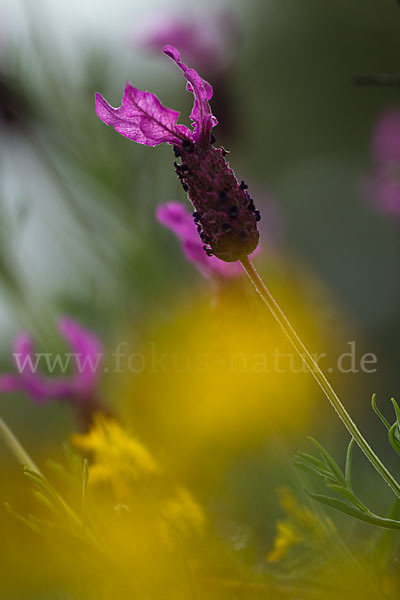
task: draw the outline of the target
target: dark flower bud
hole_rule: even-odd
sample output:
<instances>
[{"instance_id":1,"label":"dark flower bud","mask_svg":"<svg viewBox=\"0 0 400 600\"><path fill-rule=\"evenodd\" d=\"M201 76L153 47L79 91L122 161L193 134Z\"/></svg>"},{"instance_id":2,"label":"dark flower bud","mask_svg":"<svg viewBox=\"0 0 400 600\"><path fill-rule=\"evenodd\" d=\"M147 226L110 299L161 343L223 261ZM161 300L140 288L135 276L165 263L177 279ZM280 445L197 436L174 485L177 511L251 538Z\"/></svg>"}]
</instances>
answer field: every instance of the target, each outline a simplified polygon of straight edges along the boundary
<instances>
[{"instance_id":1,"label":"dark flower bud","mask_svg":"<svg viewBox=\"0 0 400 600\"><path fill-rule=\"evenodd\" d=\"M227 262L233 262L252 253L257 246L259 237L256 224L258 219L255 213L248 209L249 201L242 184L239 184L232 170L224 157L223 149L210 147L206 151L197 144L190 144L186 150L184 142L181 150L183 165L177 166L188 189L188 196L194 207L196 212L201 214L202 231L201 239L210 246L205 249L211 251L215 256Z\"/></svg>"}]
</instances>

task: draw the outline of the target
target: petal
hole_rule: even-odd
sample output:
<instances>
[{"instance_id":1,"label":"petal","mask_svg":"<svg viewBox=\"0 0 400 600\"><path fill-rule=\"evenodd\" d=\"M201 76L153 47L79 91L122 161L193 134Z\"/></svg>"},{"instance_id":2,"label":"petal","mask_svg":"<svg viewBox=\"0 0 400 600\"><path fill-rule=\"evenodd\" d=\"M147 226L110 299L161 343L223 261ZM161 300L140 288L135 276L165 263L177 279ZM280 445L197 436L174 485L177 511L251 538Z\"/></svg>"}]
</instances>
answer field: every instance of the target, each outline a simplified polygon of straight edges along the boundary
<instances>
[{"instance_id":1,"label":"petal","mask_svg":"<svg viewBox=\"0 0 400 600\"><path fill-rule=\"evenodd\" d=\"M168 204L158 206L156 212L156 217L159 222L167 227L177 235L181 240L192 237L195 232L193 225L193 220L188 211L183 204L176 202L169 202Z\"/></svg>"},{"instance_id":2,"label":"petal","mask_svg":"<svg viewBox=\"0 0 400 600\"><path fill-rule=\"evenodd\" d=\"M147 49L159 52L160 48L169 45L180 48L183 53L196 67L208 73L215 73L220 67L222 55L222 50L225 40L221 41L221 36L218 36L216 31L210 31L210 28L205 26L205 23L198 20L183 20L175 18L164 17L157 22L153 18L150 26L143 32L141 42Z\"/></svg>"},{"instance_id":3,"label":"petal","mask_svg":"<svg viewBox=\"0 0 400 600\"><path fill-rule=\"evenodd\" d=\"M0 393L5 393L19 391L23 388L22 381L20 377L16 375L10 374L4 374L0 376Z\"/></svg>"},{"instance_id":4,"label":"petal","mask_svg":"<svg viewBox=\"0 0 400 600\"><path fill-rule=\"evenodd\" d=\"M43 403L56 398L72 396L73 391L73 387L70 380L62 377L58 377L50 378L42 376L38 370L40 366L40 355L35 355L33 341L30 335L26 332L22 332L16 336L13 346L13 357L17 368L18 374L15 379L14 391L24 391L34 401L38 403ZM7 383L3 381L3 386ZM11 386L12 381L8 382Z\"/></svg>"},{"instance_id":5,"label":"petal","mask_svg":"<svg viewBox=\"0 0 400 600\"><path fill-rule=\"evenodd\" d=\"M168 45L163 48L163 53L170 57L181 69L184 73L184 75L188 82L187 86L187 90L194 94L194 102L192 111L190 117L193 123L193 136L195 142L202 143L208 143L211 129L219 123L212 113L208 102L212 98L213 92L212 86L208 82L201 78L195 70L190 68L185 64L181 62L180 54L175 47Z\"/></svg>"},{"instance_id":6,"label":"petal","mask_svg":"<svg viewBox=\"0 0 400 600\"><path fill-rule=\"evenodd\" d=\"M185 239L182 246L185 255L189 262L193 263L202 275L207 278L218 277L225 279L238 276L242 273L240 265L237 263L227 263L214 256L208 256L203 249L203 243L198 236L197 239Z\"/></svg>"},{"instance_id":7,"label":"petal","mask_svg":"<svg viewBox=\"0 0 400 600\"><path fill-rule=\"evenodd\" d=\"M126 86L121 106L117 108L110 106L100 93L95 94L97 116L106 124L113 126L116 131L135 142L150 146L154 146L164 142L180 145L185 138L192 137L187 127L177 124L179 112L164 107L154 94L137 89L128 82Z\"/></svg>"},{"instance_id":8,"label":"petal","mask_svg":"<svg viewBox=\"0 0 400 600\"><path fill-rule=\"evenodd\" d=\"M0 393L23 392L32 400L38 404L42 404L56 398L67 397L71 395L72 391L70 382L61 378L47 379L38 374L33 374L29 371L25 369L20 375L6 374L0 376Z\"/></svg>"},{"instance_id":9,"label":"petal","mask_svg":"<svg viewBox=\"0 0 400 600\"><path fill-rule=\"evenodd\" d=\"M61 333L68 343L75 356L76 374L74 378L75 391L80 394L89 394L94 391L97 384L99 371L102 363L103 353L102 345L98 337L92 332L84 328L78 323L70 317L62 317L59 322L59 328Z\"/></svg>"},{"instance_id":10,"label":"petal","mask_svg":"<svg viewBox=\"0 0 400 600\"><path fill-rule=\"evenodd\" d=\"M367 200L382 212L390 217L400 218L400 181L397 181L388 170L383 167L376 167L370 176L365 178L364 185L364 189Z\"/></svg>"},{"instance_id":11,"label":"petal","mask_svg":"<svg viewBox=\"0 0 400 600\"><path fill-rule=\"evenodd\" d=\"M37 372L40 362L39 357L35 356L33 339L27 332L21 332L15 337L13 345L13 358L20 378L22 382L22 388L26 391L26 387L30 388L31 386L34 388L36 384L36 380L41 378L40 377Z\"/></svg>"},{"instance_id":12,"label":"petal","mask_svg":"<svg viewBox=\"0 0 400 600\"><path fill-rule=\"evenodd\" d=\"M24 378L23 387L24 392L36 403L41 404L49 402L56 399L70 398L74 396L75 390L70 379L60 377L46 378L39 374L35 374L35 376L28 379Z\"/></svg>"},{"instance_id":13,"label":"petal","mask_svg":"<svg viewBox=\"0 0 400 600\"><path fill-rule=\"evenodd\" d=\"M396 163L400 163L400 108L391 108L384 112L379 119L376 125L372 141L372 151L374 159L378 162Z\"/></svg>"},{"instance_id":14,"label":"petal","mask_svg":"<svg viewBox=\"0 0 400 600\"><path fill-rule=\"evenodd\" d=\"M236 263L227 263L213 256L208 257L203 248L203 243L200 238L193 222L193 218L190 213L181 203L171 202L157 207L156 216L158 221L173 231L180 240L182 245L182 249L188 261L195 265L205 278L210 278L216 276L224 278L229 278L241 275L242 271L240 264Z\"/></svg>"},{"instance_id":15,"label":"petal","mask_svg":"<svg viewBox=\"0 0 400 600\"><path fill-rule=\"evenodd\" d=\"M34 347L33 341L30 335L26 332L21 332L15 337L13 345L13 353L14 361L19 371L21 370L21 365L22 367L28 362L33 361Z\"/></svg>"}]
</instances>

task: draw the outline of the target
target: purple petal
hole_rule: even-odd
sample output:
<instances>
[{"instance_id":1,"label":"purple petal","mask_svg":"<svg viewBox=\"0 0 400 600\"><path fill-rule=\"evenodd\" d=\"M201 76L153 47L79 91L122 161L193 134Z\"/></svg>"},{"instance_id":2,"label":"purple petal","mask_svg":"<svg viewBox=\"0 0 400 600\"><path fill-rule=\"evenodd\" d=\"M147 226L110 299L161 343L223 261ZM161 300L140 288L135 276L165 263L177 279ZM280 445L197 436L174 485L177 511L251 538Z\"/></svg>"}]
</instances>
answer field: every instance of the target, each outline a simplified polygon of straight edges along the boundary
<instances>
[{"instance_id":1,"label":"purple petal","mask_svg":"<svg viewBox=\"0 0 400 600\"><path fill-rule=\"evenodd\" d=\"M190 213L181 203L171 202L157 207L156 216L158 221L174 232L181 242L183 251L188 261L195 265L205 278L210 278L213 276L224 278L230 278L238 276L242 274L242 270L239 263L228 263L219 259L214 256L209 257L204 251L202 242L199 236Z\"/></svg>"},{"instance_id":2,"label":"purple petal","mask_svg":"<svg viewBox=\"0 0 400 600\"><path fill-rule=\"evenodd\" d=\"M156 96L150 92L138 90L128 82L126 86L121 106L117 108L112 108L100 93L95 95L97 116L106 124L113 126L117 132L137 143L153 146L166 142L172 144L180 145L185 138L191 138L191 134L188 128L183 125L178 125L177 120L180 112L164 107Z\"/></svg>"},{"instance_id":3,"label":"purple petal","mask_svg":"<svg viewBox=\"0 0 400 600\"><path fill-rule=\"evenodd\" d=\"M186 57L190 58L190 62L207 73L215 73L219 70L222 59L221 39L215 31L210 32L204 25L204 23L197 20L189 20L185 21L174 18L164 18L157 22L152 19L151 27L146 31L142 37L142 44L147 48L159 52L159 49L167 45L172 45L180 48Z\"/></svg>"},{"instance_id":4,"label":"purple petal","mask_svg":"<svg viewBox=\"0 0 400 600\"><path fill-rule=\"evenodd\" d=\"M7 374L0 377L0 392L23 391L37 403L43 403L58 398L67 398L84 399L94 391L102 358L102 347L98 338L91 332L86 330L73 320L66 317L61 319L59 325L61 332L68 342L75 356L76 373L74 377L45 377L38 372L44 355L35 354L33 341L30 335L24 332L15 337L13 356L17 371L16 375ZM52 364L57 364L56 358Z\"/></svg>"},{"instance_id":5,"label":"purple petal","mask_svg":"<svg viewBox=\"0 0 400 600\"><path fill-rule=\"evenodd\" d=\"M29 380L24 378L24 392L28 395L38 404L42 404L56 399L69 398L73 397L74 393L74 389L69 379L61 377L47 378L37 373L34 377L30 378Z\"/></svg>"},{"instance_id":6,"label":"purple petal","mask_svg":"<svg viewBox=\"0 0 400 600\"><path fill-rule=\"evenodd\" d=\"M15 375L11 374L4 374L0 376L0 393L6 393L20 391L23 387L21 378Z\"/></svg>"},{"instance_id":7,"label":"purple petal","mask_svg":"<svg viewBox=\"0 0 400 600\"><path fill-rule=\"evenodd\" d=\"M101 367L103 355L103 350L101 342L94 333L81 327L76 321L69 317L62 317L59 322L59 328L61 333L68 343L72 351L75 355L75 361L76 373L72 382L75 388L75 392L79 395L85 396L93 392L97 384L99 371Z\"/></svg>"},{"instance_id":8,"label":"purple petal","mask_svg":"<svg viewBox=\"0 0 400 600\"><path fill-rule=\"evenodd\" d=\"M387 167L384 165L374 169L371 175L367 176L363 183L363 187L366 199L383 213L390 217L400 219L400 180L396 179Z\"/></svg>"},{"instance_id":9,"label":"purple petal","mask_svg":"<svg viewBox=\"0 0 400 600\"><path fill-rule=\"evenodd\" d=\"M41 377L36 373L39 365L38 358L35 356L33 340L29 334L25 332L21 332L15 337L13 345L13 358L20 378L24 389L31 386L35 387L35 380Z\"/></svg>"},{"instance_id":10,"label":"purple petal","mask_svg":"<svg viewBox=\"0 0 400 600\"><path fill-rule=\"evenodd\" d=\"M400 108L390 108L383 113L378 120L372 138L371 149L374 162L374 166L370 175L364 179L364 187L367 199L377 207L382 212L391 217L400 218Z\"/></svg>"},{"instance_id":11,"label":"purple petal","mask_svg":"<svg viewBox=\"0 0 400 600\"><path fill-rule=\"evenodd\" d=\"M40 356L35 355L33 341L29 334L24 332L17 335L14 341L13 357L18 371L18 375L14 376L14 382L10 378L9 385L15 384L7 390L1 388L1 391L23 391L37 403L43 403L58 397L65 397L71 395L72 391L70 382L64 378L47 378L42 376L38 371L40 363Z\"/></svg>"},{"instance_id":12,"label":"purple petal","mask_svg":"<svg viewBox=\"0 0 400 600\"><path fill-rule=\"evenodd\" d=\"M400 164L400 108L392 108L383 113L376 125L372 141L372 153L375 160L380 163L396 163Z\"/></svg>"},{"instance_id":13,"label":"purple petal","mask_svg":"<svg viewBox=\"0 0 400 600\"><path fill-rule=\"evenodd\" d=\"M163 53L170 57L179 67L183 71L184 75L188 82L186 89L194 95L194 102L192 111L190 117L193 123L193 135L194 141L205 144L209 142L209 136L211 129L217 125L218 121L212 114L208 101L212 98L213 92L212 86L206 81L200 77L198 73L193 69L189 68L186 64L182 63L179 51L171 45L168 45L163 48Z\"/></svg>"},{"instance_id":14,"label":"purple petal","mask_svg":"<svg viewBox=\"0 0 400 600\"><path fill-rule=\"evenodd\" d=\"M25 332L21 332L15 337L13 345L13 355L15 360L17 354L20 358L20 360L15 362L18 369L20 368L20 364L25 363L30 360L33 360L34 348L33 341L30 335Z\"/></svg>"},{"instance_id":15,"label":"purple petal","mask_svg":"<svg viewBox=\"0 0 400 600\"><path fill-rule=\"evenodd\" d=\"M193 220L188 210L181 203L175 202L171 202L159 206L156 211L156 217L158 221L167 227L177 235L181 240L194 237L198 238L195 234L195 230Z\"/></svg>"}]
</instances>

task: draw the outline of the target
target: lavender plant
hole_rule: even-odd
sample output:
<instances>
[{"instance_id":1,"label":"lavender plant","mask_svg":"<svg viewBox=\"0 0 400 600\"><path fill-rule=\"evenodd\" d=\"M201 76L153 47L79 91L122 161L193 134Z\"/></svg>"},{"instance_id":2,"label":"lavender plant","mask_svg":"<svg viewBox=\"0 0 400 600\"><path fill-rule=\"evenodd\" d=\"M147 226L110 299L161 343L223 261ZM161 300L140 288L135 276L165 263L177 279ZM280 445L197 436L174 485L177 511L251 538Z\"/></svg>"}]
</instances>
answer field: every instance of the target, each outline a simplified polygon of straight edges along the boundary
<instances>
[{"instance_id":1,"label":"lavender plant","mask_svg":"<svg viewBox=\"0 0 400 600\"><path fill-rule=\"evenodd\" d=\"M76 595L73 590L68 597L102 598L129 597L176 600L203 597L219 600L237 598L329 598L343 597L328 577L343 555L348 556L331 521L297 502L290 492L280 491L281 506L287 516L277 523L277 535L272 549L264 554L263 563L277 565L295 548L302 547L303 559L291 561L284 582L277 572L265 572L251 553L250 567L240 565L231 547L245 545L244 541L231 539L229 549L209 529L204 510L185 486L175 479L141 440L108 414L94 414L105 409L97 396L98 369L91 369L92 358L100 354L102 346L96 336L70 319L60 321L60 331L72 350L86 359L88 367L68 377L50 379L38 373L10 373L0 378L0 391L23 391L37 404L56 399L68 400L77 412L86 410L85 433L71 436L71 445L80 452L81 458L70 450L66 454L67 468L53 462L48 465L51 477L40 470L5 424L0 419L0 433L22 465L25 476L33 486L40 508L39 515L24 517L21 512L7 506L10 513L55 547L60 547L92 573L88 587ZM192 217L183 204L172 203L159 207L156 218L178 236L186 256L205 277L228 280L245 272L268 308L341 419L351 436L343 470L320 443L310 439L320 456L299 452L295 458L295 466L322 481L333 495L308 493L311 499L375 527L396 532L400 527L397 516L381 517L373 512L355 490L352 475L352 456L357 444L399 499L400 485L370 447L300 338L260 277L249 258L259 247L258 223L260 215L244 181L239 182L226 159L227 150L216 146L212 131L217 124L209 105L212 95L211 86L195 71L182 62L178 50L168 45L163 51L181 68L187 81L187 89L193 94L192 129L178 124L178 113L163 106L156 96L127 84L122 106L114 109L100 95L96 95L97 113L102 120L133 141L150 146L167 143L173 146L176 173L193 206ZM350 556L350 572L338 569L342 579L355 578L354 592L368 598L387 598L398 598L390 574L385 574L383 584L372 560L366 567ZM387 430L390 444L400 455L400 408L393 399L396 419L392 426L379 410L373 396L372 407ZM25 334L17 339L15 351L25 361L32 362L33 347L31 338ZM58 486L50 482L54 476L61 481Z\"/></svg>"},{"instance_id":2,"label":"lavender plant","mask_svg":"<svg viewBox=\"0 0 400 600\"><path fill-rule=\"evenodd\" d=\"M195 210L193 217L206 255L230 263L239 261L257 291L293 347L309 370L355 442L392 490L396 497L400 498L400 486L398 482L370 446L345 408L321 369L306 347L283 311L255 269L249 257L258 245L259 237L257 226L260 214L248 192L244 181L239 183L226 160L226 149L214 147L213 129L218 123L211 111L209 101L212 97L212 87L192 69L182 62L179 52L173 46L166 46L162 51L173 60L183 72L187 82L187 88L194 96L194 103L191 115L193 130L177 123L179 113L163 106L156 96L150 92L142 91L127 83L122 104L118 109L110 106L100 94L96 94L96 111L103 122L114 127L116 131L135 142L151 146L167 143L173 146L175 156L181 159L181 163L174 162L176 173ZM353 516L360 516L357 510L362 512L362 504L351 491L351 482L347 481L334 461L325 451L324 459L328 461L332 477L328 480L353 503ZM319 462L313 466L321 476L327 472ZM310 468L312 460L303 456L299 463ZM380 518L373 516L376 525ZM348 462L352 458L349 449Z\"/></svg>"}]
</instances>

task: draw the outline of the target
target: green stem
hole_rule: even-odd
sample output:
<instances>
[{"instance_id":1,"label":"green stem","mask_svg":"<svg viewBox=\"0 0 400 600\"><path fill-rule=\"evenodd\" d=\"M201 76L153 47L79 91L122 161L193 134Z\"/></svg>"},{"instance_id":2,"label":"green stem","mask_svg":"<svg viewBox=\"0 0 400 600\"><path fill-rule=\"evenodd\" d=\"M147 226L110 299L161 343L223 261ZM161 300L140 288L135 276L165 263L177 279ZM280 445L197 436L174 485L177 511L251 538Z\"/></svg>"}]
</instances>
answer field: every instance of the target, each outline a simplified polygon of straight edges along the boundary
<instances>
[{"instance_id":1,"label":"green stem","mask_svg":"<svg viewBox=\"0 0 400 600\"><path fill-rule=\"evenodd\" d=\"M0 436L22 466L27 466L33 471L41 475L41 473L39 469L20 443L13 433L6 424L0 416Z\"/></svg>"},{"instance_id":2,"label":"green stem","mask_svg":"<svg viewBox=\"0 0 400 600\"><path fill-rule=\"evenodd\" d=\"M364 454L393 491L398 498L400 498L400 485L388 470L375 453L363 436L343 405L327 379L314 359L288 320L286 316L264 283L251 262L248 257L241 259L242 266L257 291L290 342L293 346L300 357L308 368L346 428Z\"/></svg>"}]
</instances>

